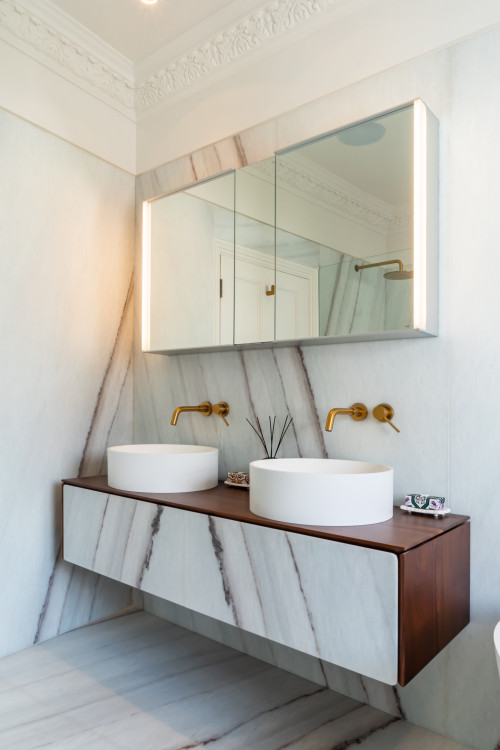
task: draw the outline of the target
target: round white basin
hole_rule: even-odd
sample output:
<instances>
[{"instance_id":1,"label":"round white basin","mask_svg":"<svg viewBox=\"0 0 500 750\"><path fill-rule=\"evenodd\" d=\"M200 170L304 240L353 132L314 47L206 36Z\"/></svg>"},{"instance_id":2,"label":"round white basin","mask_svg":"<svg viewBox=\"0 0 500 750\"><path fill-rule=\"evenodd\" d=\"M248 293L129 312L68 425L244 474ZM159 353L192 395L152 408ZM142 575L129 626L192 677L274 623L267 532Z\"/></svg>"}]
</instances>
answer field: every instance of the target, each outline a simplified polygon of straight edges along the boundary
<instances>
[{"instance_id":1,"label":"round white basin","mask_svg":"<svg viewBox=\"0 0 500 750\"><path fill-rule=\"evenodd\" d=\"M377 523L393 518L393 468L367 462L330 459L293 458L289 459L264 459L250 463L250 510L257 515L286 523L313 525L341 526L360 525Z\"/></svg>"},{"instance_id":2,"label":"round white basin","mask_svg":"<svg viewBox=\"0 0 500 750\"><path fill-rule=\"evenodd\" d=\"M127 491L162 493L178 493L202 490L214 487L218 484L218 449L205 446L169 444L139 444L108 447L108 483L110 487Z\"/></svg>"}]
</instances>

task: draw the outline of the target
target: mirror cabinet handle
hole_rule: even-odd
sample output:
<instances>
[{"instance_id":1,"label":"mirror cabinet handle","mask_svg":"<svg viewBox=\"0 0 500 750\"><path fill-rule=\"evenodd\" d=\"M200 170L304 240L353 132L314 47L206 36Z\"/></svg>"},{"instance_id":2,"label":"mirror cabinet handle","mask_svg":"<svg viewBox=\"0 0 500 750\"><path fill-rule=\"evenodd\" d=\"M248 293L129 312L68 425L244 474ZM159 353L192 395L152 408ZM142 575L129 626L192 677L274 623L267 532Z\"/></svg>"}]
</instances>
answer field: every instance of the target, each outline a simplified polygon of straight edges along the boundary
<instances>
[{"instance_id":1,"label":"mirror cabinet handle","mask_svg":"<svg viewBox=\"0 0 500 750\"><path fill-rule=\"evenodd\" d=\"M273 283L270 290L267 289L267 285L266 287L266 291L265 292L267 296L273 296L275 293L275 286Z\"/></svg>"}]
</instances>

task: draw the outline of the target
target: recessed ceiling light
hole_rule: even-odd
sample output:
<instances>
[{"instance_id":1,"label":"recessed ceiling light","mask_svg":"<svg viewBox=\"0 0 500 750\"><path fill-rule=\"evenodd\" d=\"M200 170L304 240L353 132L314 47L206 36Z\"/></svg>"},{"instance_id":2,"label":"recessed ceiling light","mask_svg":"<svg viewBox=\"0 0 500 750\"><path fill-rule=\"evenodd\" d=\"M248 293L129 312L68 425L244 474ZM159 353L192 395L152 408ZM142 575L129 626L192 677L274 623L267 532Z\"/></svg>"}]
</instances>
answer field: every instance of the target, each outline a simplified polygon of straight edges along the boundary
<instances>
[{"instance_id":1,"label":"recessed ceiling light","mask_svg":"<svg viewBox=\"0 0 500 750\"><path fill-rule=\"evenodd\" d=\"M157 0L143 0L141 1L145 4L152 5L157 3Z\"/></svg>"}]
</instances>

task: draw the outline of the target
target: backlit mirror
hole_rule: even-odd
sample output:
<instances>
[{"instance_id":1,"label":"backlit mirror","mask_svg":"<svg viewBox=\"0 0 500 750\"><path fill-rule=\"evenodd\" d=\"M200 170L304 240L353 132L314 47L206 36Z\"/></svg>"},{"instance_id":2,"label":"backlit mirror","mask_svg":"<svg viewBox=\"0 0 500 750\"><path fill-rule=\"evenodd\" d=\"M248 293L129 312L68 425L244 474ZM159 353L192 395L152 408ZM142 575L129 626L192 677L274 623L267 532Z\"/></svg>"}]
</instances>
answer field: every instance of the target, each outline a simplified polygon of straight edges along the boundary
<instances>
[{"instance_id":1,"label":"backlit mirror","mask_svg":"<svg viewBox=\"0 0 500 750\"><path fill-rule=\"evenodd\" d=\"M373 120L359 124L278 155L276 163L276 250L277 266L282 265L282 283L278 280L276 294L276 339L373 333L412 327L413 274L413 107L408 107ZM394 274L401 266L403 273Z\"/></svg>"},{"instance_id":2,"label":"backlit mirror","mask_svg":"<svg viewBox=\"0 0 500 750\"><path fill-rule=\"evenodd\" d=\"M235 344L245 344L274 341L275 335L275 158L271 157L259 163L237 170L235 177L235 254L234 277L235 305Z\"/></svg>"},{"instance_id":3,"label":"backlit mirror","mask_svg":"<svg viewBox=\"0 0 500 750\"><path fill-rule=\"evenodd\" d=\"M151 248L143 253L143 349L154 351L194 349L233 344L233 332L234 202L234 171L145 204L144 224L150 235L144 242Z\"/></svg>"},{"instance_id":4,"label":"backlit mirror","mask_svg":"<svg viewBox=\"0 0 500 750\"><path fill-rule=\"evenodd\" d=\"M143 347L146 351L177 352L238 346L284 345L288 342L313 343L434 335L437 331L437 122L420 100L400 108L286 149L267 159L144 204L144 221Z\"/></svg>"}]
</instances>

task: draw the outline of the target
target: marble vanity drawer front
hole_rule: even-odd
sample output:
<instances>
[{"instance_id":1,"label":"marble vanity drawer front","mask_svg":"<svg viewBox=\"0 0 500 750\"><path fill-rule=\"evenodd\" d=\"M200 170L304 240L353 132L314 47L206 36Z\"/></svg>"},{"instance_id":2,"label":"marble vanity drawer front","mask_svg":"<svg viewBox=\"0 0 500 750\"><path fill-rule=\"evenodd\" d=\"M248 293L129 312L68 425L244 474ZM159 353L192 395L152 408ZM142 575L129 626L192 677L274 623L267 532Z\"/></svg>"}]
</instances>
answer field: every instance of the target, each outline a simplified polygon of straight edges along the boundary
<instances>
[{"instance_id":1,"label":"marble vanity drawer front","mask_svg":"<svg viewBox=\"0 0 500 750\"><path fill-rule=\"evenodd\" d=\"M64 558L70 562L217 619L389 684L396 684L398 673L398 563L396 554L227 519L66 485L64 489Z\"/></svg>"}]
</instances>

